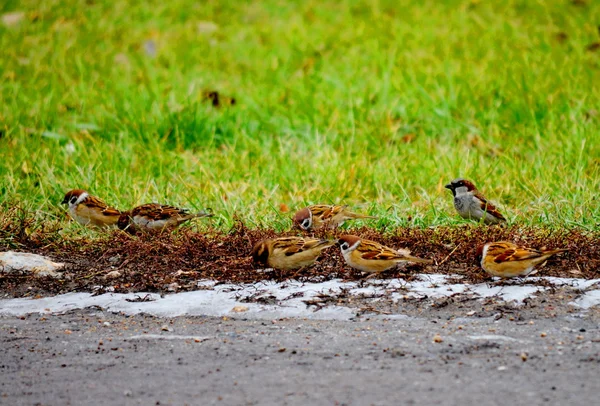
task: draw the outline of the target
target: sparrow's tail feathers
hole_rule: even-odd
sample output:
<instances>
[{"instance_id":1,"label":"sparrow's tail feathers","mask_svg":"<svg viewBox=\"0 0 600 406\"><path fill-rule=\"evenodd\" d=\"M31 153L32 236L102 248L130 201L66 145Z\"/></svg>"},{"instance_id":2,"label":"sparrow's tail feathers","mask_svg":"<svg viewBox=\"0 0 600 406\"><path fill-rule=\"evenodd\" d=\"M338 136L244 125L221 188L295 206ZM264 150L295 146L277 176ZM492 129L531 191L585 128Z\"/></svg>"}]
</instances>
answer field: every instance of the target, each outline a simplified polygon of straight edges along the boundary
<instances>
[{"instance_id":1,"label":"sparrow's tail feathers","mask_svg":"<svg viewBox=\"0 0 600 406\"><path fill-rule=\"evenodd\" d=\"M323 249L327 248L336 244L336 241L332 240L324 239L322 239L314 246Z\"/></svg>"},{"instance_id":2,"label":"sparrow's tail feathers","mask_svg":"<svg viewBox=\"0 0 600 406\"><path fill-rule=\"evenodd\" d=\"M347 212L349 213L346 213L348 218L351 219L376 219L379 217L374 216L366 215L358 213L351 212Z\"/></svg>"},{"instance_id":3,"label":"sparrow's tail feathers","mask_svg":"<svg viewBox=\"0 0 600 406\"><path fill-rule=\"evenodd\" d=\"M204 210L194 214L191 214L189 218L198 218L213 217L214 215L212 209L208 208Z\"/></svg>"},{"instance_id":4,"label":"sparrow's tail feathers","mask_svg":"<svg viewBox=\"0 0 600 406\"><path fill-rule=\"evenodd\" d=\"M550 250L544 251L542 256L546 258L559 253L566 252L569 250L567 249L556 249L554 250Z\"/></svg>"},{"instance_id":5,"label":"sparrow's tail feathers","mask_svg":"<svg viewBox=\"0 0 600 406\"><path fill-rule=\"evenodd\" d=\"M417 257L411 256L406 256L406 259L412 262L419 263L432 264L433 262L433 261L429 259L425 259Z\"/></svg>"}]
</instances>

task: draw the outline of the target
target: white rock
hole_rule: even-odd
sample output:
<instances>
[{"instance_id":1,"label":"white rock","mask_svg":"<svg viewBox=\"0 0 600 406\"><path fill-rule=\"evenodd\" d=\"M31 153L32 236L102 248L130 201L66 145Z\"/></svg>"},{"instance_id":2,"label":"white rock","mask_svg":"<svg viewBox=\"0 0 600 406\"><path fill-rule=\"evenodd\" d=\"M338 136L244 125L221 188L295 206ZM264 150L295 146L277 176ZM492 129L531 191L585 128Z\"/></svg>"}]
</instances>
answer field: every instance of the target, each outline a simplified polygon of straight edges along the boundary
<instances>
[{"instance_id":1,"label":"white rock","mask_svg":"<svg viewBox=\"0 0 600 406\"><path fill-rule=\"evenodd\" d=\"M61 275L57 271L62 271L65 265L64 263L57 263L43 256L35 254L10 251L0 253L0 272L8 273L23 272L31 273L41 277L46 276L58 277Z\"/></svg>"},{"instance_id":2,"label":"white rock","mask_svg":"<svg viewBox=\"0 0 600 406\"><path fill-rule=\"evenodd\" d=\"M122 275L120 271L119 271L116 270L108 272L105 276L105 278L110 279L112 279L120 277Z\"/></svg>"}]
</instances>

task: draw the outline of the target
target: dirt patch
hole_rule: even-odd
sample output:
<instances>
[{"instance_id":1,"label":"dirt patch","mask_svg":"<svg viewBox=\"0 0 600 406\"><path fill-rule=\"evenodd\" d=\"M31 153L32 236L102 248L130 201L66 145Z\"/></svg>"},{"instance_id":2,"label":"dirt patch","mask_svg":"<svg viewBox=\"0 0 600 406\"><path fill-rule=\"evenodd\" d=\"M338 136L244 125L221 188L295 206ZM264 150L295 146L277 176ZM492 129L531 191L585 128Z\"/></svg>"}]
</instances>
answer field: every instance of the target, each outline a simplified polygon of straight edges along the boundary
<instances>
[{"instance_id":1,"label":"dirt patch","mask_svg":"<svg viewBox=\"0 0 600 406\"><path fill-rule=\"evenodd\" d=\"M202 278L231 283L249 283L267 279L278 281L289 279L314 282L338 278L346 280L359 280L365 276L346 266L337 247L328 248L313 267L296 271L266 271L252 263L250 256L253 245L263 238L297 234L247 228L240 220L230 231L211 230L201 233L183 228L172 234L161 234L132 236L117 230L97 234L95 238L71 237L60 230L64 222L41 222L35 219L35 213L3 206L0 215L0 250L18 250L46 255L67 264L63 279L39 278L18 274L0 274L0 292L12 296L30 296L80 291L152 292L168 292L203 289L196 282ZM563 277L600 278L600 233L573 229L551 229L516 226L511 227L467 225L453 227L417 228L399 228L391 230L376 230L367 227L316 233L319 237L333 238L348 233L375 240L392 247L407 247L414 255L435 260L433 266L411 265L381 274L385 278L401 277L409 280L416 273L460 274L462 282L479 283L490 279L475 263L476 246L490 241L507 240L539 248L568 248L569 252L550 259L538 275Z\"/></svg>"}]
</instances>

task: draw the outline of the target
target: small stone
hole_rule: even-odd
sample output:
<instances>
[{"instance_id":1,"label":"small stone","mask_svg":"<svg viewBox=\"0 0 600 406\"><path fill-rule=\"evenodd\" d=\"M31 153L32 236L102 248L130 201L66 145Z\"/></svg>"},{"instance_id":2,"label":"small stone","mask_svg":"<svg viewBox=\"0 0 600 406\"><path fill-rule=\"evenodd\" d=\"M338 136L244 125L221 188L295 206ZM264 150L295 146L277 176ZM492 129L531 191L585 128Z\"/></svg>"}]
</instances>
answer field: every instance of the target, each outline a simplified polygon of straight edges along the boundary
<instances>
[{"instance_id":1,"label":"small stone","mask_svg":"<svg viewBox=\"0 0 600 406\"><path fill-rule=\"evenodd\" d=\"M162 331L168 331L170 332L174 330L167 325L163 325L161 328Z\"/></svg>"},{"instance_id":2,"label":"small stone","mask_svg":"<svg viewBox=\"0 0 600 406\"><path fill-rule=\"evenodd\" d=\"M528 355L527 354L523 352L523 353L520 354L520 356L523 362L527 361L528 357Z\"/></svg>"},{"instance_id":3,"label":"small stone","mask_svg":"<svg viewBox=\"0 0 600 406\"><path fill-rule=\"evenodd\" d=\"M103 326L108 327L112 326L111 325L111 323L107 321L103 323Z\"/></svg>"},{"instance_id":4,"label":"small stone","mask_svg":"<svg viewBox=\"0 0 600 406\"><path fill-rule=\"evenodd\" d=\"M286 351L286 348L284 347L280 348L279 347L278 352L281 353Z\"/></svg>"},{"instance_id":5,"label":"small stone","mask_svg":"<svg viewBox=\"0 0 600 406\"><path fill-rule=\"evenodd\" d=\"M470 311L465 314L468 316L472 316L477 312L473 311Z\"/></svg>"},{"instance_id":6,"label":"small stone","mask_svg":"<svg viewBox=\"0 0 600 406\"><path fill-rule=\"evenodd\" d=\"M231 310L231 312L239 313L248 311L249 309L247 306L239 305L234 307Z\"/></svg>"},{"instance_id":7,"label":"small stone","mask_svg":"<svg viewBox=\"0 0 600 406\"><path fill-rule=\"evenodd\" d=\"M105 276L106 279L114 279L119 277L123 274L119 271L116 270L108 272Z\"/></svg>"},{"instance_id":8,"label":"small stone","mask_svg":"<svg viewBox=\"0 0 600 406\"><path fill-rule=\"evenodd\" d=\"M58 277L61 275L57 271L62 271L65 265L64 263L56 263L43 256L35 254L10 251L0 253L0 270L5 273L12 273L21 272L30 273L41 277L45 276Z\"/></svg>"},{"instance_id":9,"label":"small stone","mask_svg":"<svg viewBox=\"0 0 600 406\"><path fill-rule=\"evenodd\" d=\"M443 338L438 334L435 334L433 338L433 342L435 343L439 343L443 342Z\"/></svg>"},{"instance_id":10,"label":"small stone","mask_svg":"<svg viewBox=\"0 0 600 406\"><path fill-rule=\"evenodd\" d=\"M547 334L546 332L542 332L540 335L540 337L544 338L545 336L546 338Z\"/></svg>"},{"instance_id":11,"label":"small stone","mask_svg":"<svg viewBox=\"0 0 600 406\"><path fill-rule=\"evenodd\" d=\"M497 367L498 372L499 371L503 371L507 369L507 367L505 366L501 366Z\"/></svg>"}]
</instances>

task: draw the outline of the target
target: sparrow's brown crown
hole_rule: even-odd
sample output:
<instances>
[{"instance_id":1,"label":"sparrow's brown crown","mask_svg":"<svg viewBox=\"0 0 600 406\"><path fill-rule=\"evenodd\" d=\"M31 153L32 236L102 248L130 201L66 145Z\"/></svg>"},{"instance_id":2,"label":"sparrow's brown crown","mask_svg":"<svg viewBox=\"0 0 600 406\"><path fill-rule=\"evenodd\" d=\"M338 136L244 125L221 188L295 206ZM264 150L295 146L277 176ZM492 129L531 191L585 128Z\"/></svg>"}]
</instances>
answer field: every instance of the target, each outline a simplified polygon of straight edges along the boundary
<instances>
[{"instance_id":1,"label":"sparrow's brown crown","mask_svg":"<svg viewBox=\"0 0 600 406\"><path fill-rule=\"evenodd\" d=\"M470 181L466 179L460 178L458 178L453 180L448 184L444 186L450 190L454 190L460 187L466 187L468 191L478 190L477 189L474 184Z\"/></svg>"},{"instance_id":2,"label":"sparrow's brown crown","mask_svg":"<svg viewBox=\"0 0 600 406\"><path fill-rule=\"evenodd\" d=\"M79 189L75 189L66 193L66 194L61 204L69 204L69 202L74 203L75 203L80 196L85 193L87 193L86 191Z\"/></svg>"},{"instance_id":3,"label":"sparrow's brown crown","mask_svg":"<svg viewBox=\"0 0 600 406\"><path fill-rule=\"evenodd\" d=\"M338 244L342 249L346 250L351 247L355 245L360 239L359 237L352 235L342 235L338 240Z\"/></svg>"},{"instance_id":4,"label":"sparrow's brown crown","mask_svg":"<svg viewBox=\"0 0 600 406\"><path fill-rule=\"evenodd\" d=\"M268 244L264 241L260 241L253 247L252 254L253 261L266 266L268 261L269 253Z\"/></svg>"},{"instance_id":5,"label":"sparrow's brown crown","mask_svg":"<svg viewBox=\"0 0 600 406\"><path fill-rule=\"evenodd\" d=\"M122 213L119 218L117 224L118 228L122 230L132 231L133 230L129 230L129 228L131 221L130 212L122 212Z\"/></svg>"},{"instance_id":6,"label":"sparrow's brown crown","mask_svg":"<svg viewBox=\"0 0 600 406\"><path fill-rule=\"evenodd\" d=\"M295 214L293 219L294 225L302 229L307 230L311 227L312 223L311 218L311 213L308 207L305 208L301 210L300 210Z\"/></svg>"}]
</instances>

